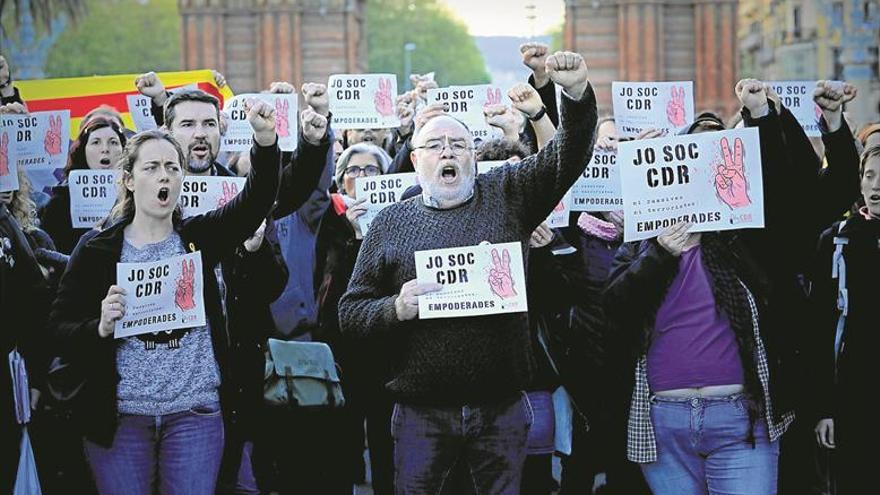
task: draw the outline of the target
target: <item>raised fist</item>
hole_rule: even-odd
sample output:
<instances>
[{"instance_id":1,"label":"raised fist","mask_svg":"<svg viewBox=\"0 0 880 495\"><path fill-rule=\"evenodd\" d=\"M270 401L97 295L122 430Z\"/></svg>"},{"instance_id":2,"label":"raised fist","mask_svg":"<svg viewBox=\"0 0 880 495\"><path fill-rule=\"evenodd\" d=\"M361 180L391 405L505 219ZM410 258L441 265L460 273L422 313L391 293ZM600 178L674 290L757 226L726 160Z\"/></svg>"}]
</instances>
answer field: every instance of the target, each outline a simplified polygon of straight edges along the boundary
<instances>
[{"instance_id":1,"label":"raised fist","mask_svg":"<svg viewBox=\"0 0 880 495\"><path fill-rule=\"evenodd\" d=\"M742 104L750 113L753 118L759 118L765 116L769 111L769 106L766 91L762 82L755 79L743 79L738 82L735 88L736 95Z\"/></svg>"},{"instance_id":2,"label":"raised fist","mask_svg":"<svg viewBox=\"0 0 880 495\"><path fill-rule=\"evenodd\" d=\"M306 105L310 106L315 112L325 117L329 116L329 99L326 86L324 84L314 83L306 83L302 85L301 89Z\"/></svg>"},{"instance_id":3,"label":"raised fist","mask_svg":"<svg viewBox=\"0 0 880 495\"><path fill-rule=\"evenodd\" d=\"M248 121L254 131L254 140L261 146L270 146L276 142L276 132L275 109L264 101L250 99L245 102L245 109Z\"/></svg>"},{"instance_id":4,"label":"raised fist","mask_svg":"<svg viewBox=\"0 0 880 495\"><path fill-rule=\"evenodd\" d=\"M328 123L326 117L312 110L307 108L300 114L302 132L304 139L309 143L313 145L318 145L324 137L327 132Z\"/></svg>"},{"instance_id":5,"label":"raised fist","mask_svg":"<svg viewBox=\"0 0 880 495\"><path fill-rule=\"evenodd\" d=\"M825 118L829 131L833 132L840 128L842 121L843 105L852 100L857 96L857 88L851 84L832 81L820 80L817 84L813 94L813 100Z\"/></svg>"},{"instance_id":6,"label":"raised fist","mask_svg":"<svg viewBox=\"0 0 880 495\"><path fill-rule=\"evenodd\" d=\"M518 139L520 128L523 122L522 117L518 115L508 106L501 104L485 106L483 111L487 123L491 126L500 128L503 132L506 139Z\"/></svg>"},{"instance_id":7,"label":"raised fist","mask_svg":"<svg viewBox=\"0 0 880 495\"><path fill-rule=\"evenodd\" d=\"M155 72L150 71L136 78L135 85L139 93L150 98L157 104L163 104L166 97L165 87Z\"/></svg>"},{"instance_id":8,"label":"raised fist","mask_svg":"<svg viewBox=\"0 0 880 495\"><path fill-rule=\"evenodd\" d=\"M520 83L511 88L508 92L508 96L512 102L514 108L524 113L532 119L542 109L543 104L539 94L530 84Z\"/></svg>"},{"instance_id":9,"label":"raised fist","mask_svg":"<svg viewBox=\"0 0 880 495\"><path fill-rule=\"evenodd\" d=\"M588 82L588 78L587 68L583 58L580 54L572 52L557 52L552 55L548 56L545 63L546 71L551 81L561 86L567 95L571 98L576 100L581 98L586 90Z\"/></svg>"},{"instance_id":10,"label":"raised fist","mask_svg":"<svg viewBox=\"0 0 880 495\"><path fill-rule=\"evenodd\" d=\"M293 85L284 81L279 82L271 82L269 89L269 93L278 94L291 94L295 92L295 89Z\"/></svg>"},{"instance_id":11,"label":"raised fist","mask_svg":"<svg viewBox=\"0 0 880 495\"><path fill-rule=\"evenodd\" d=\"M212 75L214 79L215 83L218 88L222 88L226 86L226 82L225 78L222 73L216 70L211 70Z\"/></svg>"}]
</instances>

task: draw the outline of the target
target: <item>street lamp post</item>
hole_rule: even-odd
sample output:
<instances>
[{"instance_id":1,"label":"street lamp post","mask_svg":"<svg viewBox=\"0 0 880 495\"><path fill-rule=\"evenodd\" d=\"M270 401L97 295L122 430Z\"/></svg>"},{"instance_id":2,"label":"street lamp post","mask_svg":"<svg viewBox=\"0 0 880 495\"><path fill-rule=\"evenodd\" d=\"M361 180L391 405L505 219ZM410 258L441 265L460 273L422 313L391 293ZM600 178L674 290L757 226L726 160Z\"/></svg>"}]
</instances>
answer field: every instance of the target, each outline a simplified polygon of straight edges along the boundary
<instances>
[{"instance_id":1,"label":"street lamp post","mask_svg":"<svg viewBox=\"0 0 880 495\"><path fill-rule=\"evenodd\" d=\"M411 63L411 56L412 52L416 49L416 43L409 42L404 45L404 79L405 77L404 86L408 92L408 90L412 89L410 78L412 72Z\"/></svg>"}]
</instances>

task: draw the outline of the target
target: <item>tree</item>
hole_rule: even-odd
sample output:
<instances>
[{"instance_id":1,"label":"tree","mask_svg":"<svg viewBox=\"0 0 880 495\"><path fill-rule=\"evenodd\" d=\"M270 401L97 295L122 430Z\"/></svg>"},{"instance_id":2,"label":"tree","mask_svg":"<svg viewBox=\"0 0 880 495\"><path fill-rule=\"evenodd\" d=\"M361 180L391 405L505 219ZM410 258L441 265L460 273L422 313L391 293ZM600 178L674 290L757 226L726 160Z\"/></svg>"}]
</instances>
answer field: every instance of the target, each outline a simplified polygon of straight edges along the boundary
<instances>
[{"instance_id":1,"label":"tree","mask_svg":"<svg viewBox=\"0 0 880 495\"><path fill-rule=\"evenodd\" d=\"M406 80L404 73L404 44L411 42L417 46L412 53L412 73L424 73L435 71L435 79L441 87L458 84L482 84L490 81L483 59L467 29L447 8L435 0L370 0L367 5L368 59L370 72L396 72L401 91Z\"/></svg>"},{"instance_id":2,"label":"tree","mask_svg":"<svg viewBox=\"0 0 880 495\"><path fill-rule=\"evenodd\" d=\"M176 0L88 0L88 15L81 18L77 24L68 28L59 38L50 50L46 67L47 77L69 77L123 73L136 73L152 70L161 71L180 70L180 40L179 19Z\"/></svg>"},{"instance_id":3,"label":"tree","mask_svg":"<svg viewBox=\"0 0 880 495\"><path fill-rule=\"evenodd\" d=\"M18 26L27 10L35 21L44 28L50 27L54 18L59 15L65 15L74 21L85 12L85 0L0 0L0 19L2 19L2 31L11 31L12 26Z\"/></svg>"}]
</instances>

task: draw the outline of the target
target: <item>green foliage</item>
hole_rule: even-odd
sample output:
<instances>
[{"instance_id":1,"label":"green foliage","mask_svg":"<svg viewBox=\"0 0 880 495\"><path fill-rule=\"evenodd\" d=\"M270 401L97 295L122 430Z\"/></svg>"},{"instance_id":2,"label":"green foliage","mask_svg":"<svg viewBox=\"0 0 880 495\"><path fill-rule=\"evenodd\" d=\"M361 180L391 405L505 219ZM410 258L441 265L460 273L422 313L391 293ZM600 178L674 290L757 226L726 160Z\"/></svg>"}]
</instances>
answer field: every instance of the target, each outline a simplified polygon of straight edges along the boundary
<instances>
[{"instance_id":1,"label":"green foliage","mask_svg":"<svg viewBox=\"0 0 880 495\"><path fill-rule=\"evenodd\" d=\"M88 14L80 19L76 25L69 27L58 39L50 51L46 67L47 77L69 77L154 71L171 71L180 69L180 26L176 0L150 0L146 2L135 0L87 0Z\"/></svg>"},{"instance_id":2,"label":"green foliage","mask_svg":"<svg viewBox=\"0 0 880 495\"><path fill-rule=\"evenodd\" d=\"M50 26L54 17L60 14L64 14L70 19L77 20L85 11L86 0L29 0L29 11L39 29L44 29ZM0 0L0 19L2 19L2 29L12 33L19 25L24 14L22 0Z\"/></svg>"},{"instance_id":3,"label":"green foliage","mask_svg":"<svg viewBox=\"0 0 880 495\"><path fill-rule=\"evenodd\" d=\"M551 53L554 52L559 51L564 49L563 44L563 37L564 24L559 25L548 32L548 34L551 38L550 45L550 49Z\"/></svg>"},{"instance_id":4,"label":"green foliage","mask_svg":"<svg viewBox=\"0 0 880 495\"><path fill-rule=\"evenodd\" d=\"M404 64L404 45L409 42L416 43L416 48L411 55L413 73L436 72L435 79L441 87L459 84L480 84L490 82L483 58L464 24L460 21L444 6L435 0L369 0L367 5L368 56L369 72L382 72L397 73L400 92L405 87Z\"/></svg>"}]
</instances>

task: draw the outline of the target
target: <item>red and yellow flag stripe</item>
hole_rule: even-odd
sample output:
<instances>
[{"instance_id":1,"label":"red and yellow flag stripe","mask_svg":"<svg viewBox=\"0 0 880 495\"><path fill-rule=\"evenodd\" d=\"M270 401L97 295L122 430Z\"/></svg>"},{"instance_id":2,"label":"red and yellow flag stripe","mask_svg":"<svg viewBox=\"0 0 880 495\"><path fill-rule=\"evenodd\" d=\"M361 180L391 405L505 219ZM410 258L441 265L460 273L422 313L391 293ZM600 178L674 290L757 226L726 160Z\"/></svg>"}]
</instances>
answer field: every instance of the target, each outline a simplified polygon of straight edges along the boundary
<instances>
[{"instance_id":1,"label":"red and yellow flag stripe","mask_svg":"<svg viewBox=\"0 0 880 495\"><path fill-rule=\"evenodd\" d=\"M75 139L79 123L88 112L98 106L106 104L116 108L120 112L127 127L134 129L134 125L128 110L126 95L137 94L134 82L138 74L117 75L16 81L15 84L31 112L69 109L71 118L71 138ZM167 89L194 84L199 88L219 98L222 107L225 100L234 97L233 93L228 86L218 87L210 70L196 70L192 71L166 72L157 73Z\"/></svg>"}]
</instances>

